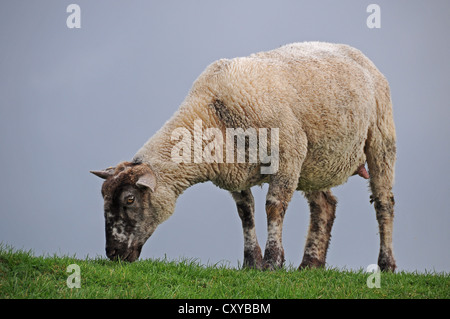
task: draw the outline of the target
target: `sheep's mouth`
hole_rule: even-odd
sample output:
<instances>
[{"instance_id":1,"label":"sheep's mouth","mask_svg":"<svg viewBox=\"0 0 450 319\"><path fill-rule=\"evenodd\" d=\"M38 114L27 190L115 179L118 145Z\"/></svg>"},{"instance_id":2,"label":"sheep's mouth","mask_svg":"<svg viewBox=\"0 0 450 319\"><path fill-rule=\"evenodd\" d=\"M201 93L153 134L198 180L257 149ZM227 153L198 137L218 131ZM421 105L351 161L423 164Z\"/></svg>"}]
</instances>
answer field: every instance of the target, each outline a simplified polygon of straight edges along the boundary
<instances>
[{"instance_id":1,"label":"sheep's mouth","mask_svg":"<svg viewBox=\"0 0 450 319\"><path fill-rule=\"evenodd\" d=\"M106 254L109 259L113 261L117 261L120 260L129 262L133 262L139 258L142 248L143 245L136 245L136 246L128 248L122 249L113 249L107 248L106 250Z\"/></svg>"}]
</instances>

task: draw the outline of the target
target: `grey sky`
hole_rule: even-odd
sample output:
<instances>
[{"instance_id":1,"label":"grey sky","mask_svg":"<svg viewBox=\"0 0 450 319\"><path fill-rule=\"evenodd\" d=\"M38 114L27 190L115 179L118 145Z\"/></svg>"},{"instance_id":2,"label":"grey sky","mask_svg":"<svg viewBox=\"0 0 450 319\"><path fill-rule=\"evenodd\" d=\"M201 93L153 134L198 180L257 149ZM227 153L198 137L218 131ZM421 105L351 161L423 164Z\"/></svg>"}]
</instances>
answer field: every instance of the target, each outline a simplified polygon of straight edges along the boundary
<instances>
[{"instance_id":1,"label":"grey sky","mask_svg":"<svg viewBox=\"0 0 450 319\"><path fill-rule=\"evenodd\" d=\"M103 203L100 193L101 179L89 174L89 170L104 168L132 158L135 153L169 118L182 102L192 83L208 64L219 58L230 58L275 48L287 43L316 40L349 44L359 49L373 61L390 82L398 137L398 157L394 192L396 197L396 215L394 229L394 248L399 270L422 270L450 271L449 234L450 218L448 204L449 180L450 54L450 1L377 1L381 8L381 29L369 29L366 25L368 1L206 1L75 1L11 1L0 2L0 164L3 170L0 186L0 241L18 248L33 249L36 254L58 254L104 256L104 238ZM174 215L159 227L143 248L141 258L197 258L205 264L222 261L234 267L243 260L243 235L234 202L227 192L207 183L190 188L179 198ZM339 201L327 262L328 266L358 269L377 262L379 243L375 211L369 203L368 183L361 178L352 176L346 184L333 190ZM283 238L287 264L300 265L309 219L307 202L298 192L287 210ZM258 240L263 247L266 239L265 198L266 186L254 189ZM69 29L66 25L66 6L75 2L81 7L81 29Z\"/></svg>"}]
</instances>

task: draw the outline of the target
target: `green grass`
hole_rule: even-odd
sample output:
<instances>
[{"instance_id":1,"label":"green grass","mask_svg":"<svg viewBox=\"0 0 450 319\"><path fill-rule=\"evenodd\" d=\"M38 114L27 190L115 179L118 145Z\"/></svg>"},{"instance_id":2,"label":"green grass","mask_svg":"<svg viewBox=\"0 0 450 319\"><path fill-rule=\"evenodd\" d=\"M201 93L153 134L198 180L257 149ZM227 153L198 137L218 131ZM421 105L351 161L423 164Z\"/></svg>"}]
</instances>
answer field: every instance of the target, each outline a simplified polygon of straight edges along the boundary
<instances>
[{"instance_id":1,"label":"green grass","mask_svg":"<svg viewBox=\"0 0 450 319\"><path fill-rule=\"evenodd\" d=\"M81 259L54 256L36 257L30 252L16 250L0 245L0 298L186 298L218 298L222 299L237 298L241 299L268 298L442 298L448 299L450 295L450 276L445 273L381 273L381 288L368 289L366 282L369 275L361 271L346 271L331 269L319 269L305 270L300 272L295 269L287 269L269 272L232 269L221 266L203 266L192 260L171 261L161 260L143 260L132 263L120 262L112 262L103 258ZM71 273L65 272L70 264L76 264L80 267L81 281L81 288L68 288L66 281Z\"/></svg>"}]
</instances>

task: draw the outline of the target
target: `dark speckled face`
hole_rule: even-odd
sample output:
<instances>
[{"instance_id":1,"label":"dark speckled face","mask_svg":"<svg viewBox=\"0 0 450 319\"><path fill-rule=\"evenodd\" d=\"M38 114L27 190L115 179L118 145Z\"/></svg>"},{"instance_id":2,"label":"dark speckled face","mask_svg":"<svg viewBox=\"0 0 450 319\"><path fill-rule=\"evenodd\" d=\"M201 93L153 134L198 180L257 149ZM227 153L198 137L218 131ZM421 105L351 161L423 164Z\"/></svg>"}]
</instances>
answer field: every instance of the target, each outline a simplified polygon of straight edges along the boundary
<instances>
[{"instance_id":1,"label":"dark speckled face","mask_svg":"<svg viewBox=\"0 0 450 319\"><path fill-rule=\"evenodd\" d=\"M106 234L106 256L112 260L120 259L132 262L138 258L141 252L142 247L146 241L151 235L156 227L152 224L152 208L150 204L151 194L154 187L155 179L153 174L149 167L143 164L122 163L117 168L93 173L98 176L105 178L102 188L102 193L104 200L105 232Z\"/></svg>"},{"instance_id":2,"label":"dark speckled face","mask_svg":"<svg viewBox=\"0 0 450 319\"><path fill-rule=\"evenodd\" d=\"M105 213L106 253L107 257L113 260L119 258L123 260L134 261L139 257L143 245L148 237L145 227L146 224L143 199L146 195L143 191L132 185L125 185L117 190L112 198L108 195L104 197L105 203L104 211Z\"/></svg>"}]
</instances>

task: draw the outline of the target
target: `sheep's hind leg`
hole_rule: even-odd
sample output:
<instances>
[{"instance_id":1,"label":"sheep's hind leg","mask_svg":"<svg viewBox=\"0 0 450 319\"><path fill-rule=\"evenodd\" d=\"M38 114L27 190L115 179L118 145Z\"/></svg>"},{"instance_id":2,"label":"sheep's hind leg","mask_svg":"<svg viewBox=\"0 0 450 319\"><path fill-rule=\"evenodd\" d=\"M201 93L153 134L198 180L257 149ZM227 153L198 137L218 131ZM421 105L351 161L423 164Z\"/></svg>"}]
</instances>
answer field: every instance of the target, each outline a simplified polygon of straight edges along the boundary
<instances>
[{"instance_id":1,"label":"sheep's hind leg","mask_svg":"<svg viewBox=\"0 0 450 319\"><path fill-rule=\"evenodd\" d=\"M244 260L243 267L250 268L262 269L262 252L257 240L254 215L254 199L250 189L238 192L231 192L233 199L235 200L239 216L241 218L244 237Z\"/></svg>"},{"instance_id":2,"label":"sheep's hind leg","mask_svg":"<svg viewBox=\"0 0 450 319\"><path fill-rule=\"evenodd\" d=\"M331 231L335 217L335 213L337 201L330 191L320 191L305 193L305 197L307 198L310 208L310 224L307 239L305 246L303 258L299 268L300 269L325 266L326 256L331 236Z\"/></svg>"},{"instance_id":3,"label":"sheep's hind leg","mask_svg":"<svg viewBox=\"0 0 450 319\"><path fill-rule=\"evenodd\" d=\"M386 133L384 137L375 130L369 137L366 149L367 160L370 176L370 185L372 193L371 198L371 202L373 202L379 227L380 243L380 248L378 260L378 264L382 271L395 271L396 265L393 253L392 238L393 230L394 208L394 197L392 190L394 179L394 169L396 153L395 139L395 135L392 134L390 138Z\"/></svg>"}]
</instances>

